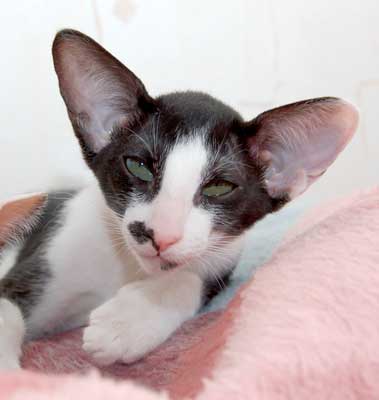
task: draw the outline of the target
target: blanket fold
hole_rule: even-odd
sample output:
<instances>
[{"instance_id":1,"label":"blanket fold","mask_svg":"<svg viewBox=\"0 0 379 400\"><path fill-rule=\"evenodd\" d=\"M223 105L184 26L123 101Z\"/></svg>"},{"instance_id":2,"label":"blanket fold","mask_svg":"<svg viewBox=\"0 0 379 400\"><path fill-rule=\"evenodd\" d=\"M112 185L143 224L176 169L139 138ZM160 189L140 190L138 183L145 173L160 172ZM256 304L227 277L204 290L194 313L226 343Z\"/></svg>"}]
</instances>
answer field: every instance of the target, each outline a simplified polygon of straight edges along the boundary
<instances>
[{"instance_id":1,"label":"blanket fold","mask_svg":"<svg viewBox=\"0 0 379 400\"><path fill-rule=\"evenodd\" d=\"M292 399L379 399L379 187L344 200L339 207L328 206L303 220L266 264L256 271L252 279L243 286L228 307L220 312L204 314L184 325L174 336L143 360L129 366L115 365L88 375L96 367L81 349L81 336L79 330L24 345L23 364L27 371L0 374L0 399L45 399L90 398L94 400L107 398L150 399L181 398L212 399L257 399L261 400ZM4 217L4 206L0 211L0 223ZM86 376L76 376L84 372Z\"/></svg>"}]
</instances>

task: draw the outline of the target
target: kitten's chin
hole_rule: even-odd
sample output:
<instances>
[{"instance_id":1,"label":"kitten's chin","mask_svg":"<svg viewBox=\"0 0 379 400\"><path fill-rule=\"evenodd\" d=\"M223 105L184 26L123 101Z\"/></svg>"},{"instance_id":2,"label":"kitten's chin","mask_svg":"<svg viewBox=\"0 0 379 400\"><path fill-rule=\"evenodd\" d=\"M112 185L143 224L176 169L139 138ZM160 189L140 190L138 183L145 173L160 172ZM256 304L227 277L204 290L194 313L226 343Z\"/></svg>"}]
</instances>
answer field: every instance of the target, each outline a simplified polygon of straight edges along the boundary
<instances>
[{"instance_id":1,"label":"kitten's chin","mask_svg":"<svg viewBox=\"0 0 379 400\"><path fill-rule=\"evenodd\" d=\"M160 273L173 270L184 266L177 263L166 260L158 256L144 256L138 255L137 258L139 262L142 269L148 274L153 274Z\"/></svg>"},{"instance_id":2,"label":"kitten's chin","mask_svg":"<svg viewBox=\"0 0 379 400\"><path fill-rule=\"evenodd\" d=\"M161 270L159 257L144 257L138 256L138 261L140 265L140 266L146 274L151 275L159 273Z\"/></svg>"}]
</instances>

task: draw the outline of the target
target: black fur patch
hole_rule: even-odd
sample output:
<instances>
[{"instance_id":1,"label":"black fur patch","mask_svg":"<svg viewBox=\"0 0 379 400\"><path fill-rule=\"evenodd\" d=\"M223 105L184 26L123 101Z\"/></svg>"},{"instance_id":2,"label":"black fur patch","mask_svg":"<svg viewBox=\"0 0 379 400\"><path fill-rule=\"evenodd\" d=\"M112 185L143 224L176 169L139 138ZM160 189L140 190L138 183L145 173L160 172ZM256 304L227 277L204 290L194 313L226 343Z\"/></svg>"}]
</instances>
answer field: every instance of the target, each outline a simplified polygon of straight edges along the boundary
<instances>
[{"instance_id":1,"label":"black fur patch","mask_svg":"<svg viewBox=\"0 0 379 400\"><path fill-rule=\"evenodd\" d=\"M151 240L153 245L155 244L154 241L153 232L151 229L147 229L145 223L140 221L136 221L130 224L129 223L128 228L130 232L138 243L141 244L145 243Z\"/></svg>"},{"instance_id":2,"label":"black fur patch","mask_svg":"<svg viewBox=\"0 0 379 400\"><path fill-rule=\"evenodd\" d=\"M47 282L52 278L50 269L45 257L45 251L48 238L54 234L64 221L61 218L61 213L65 203L69 199L74 195L74 192L56 192L48 195L47 204L38 221L33 228L23 239L23 244L18 256L15 264L0 282L0 297L6 297L20 307L25 319L29 316L33 307L37 304L45 289Z\"/></svg>"}]
</instances>

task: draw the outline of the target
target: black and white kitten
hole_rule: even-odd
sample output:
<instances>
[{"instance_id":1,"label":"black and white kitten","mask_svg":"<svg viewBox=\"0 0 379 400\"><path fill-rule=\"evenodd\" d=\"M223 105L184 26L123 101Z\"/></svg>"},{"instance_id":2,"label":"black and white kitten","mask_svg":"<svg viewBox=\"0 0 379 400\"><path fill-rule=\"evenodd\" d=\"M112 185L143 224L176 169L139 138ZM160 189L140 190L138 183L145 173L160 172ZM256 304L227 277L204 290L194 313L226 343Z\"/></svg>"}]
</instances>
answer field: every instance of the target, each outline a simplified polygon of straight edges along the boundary
<instances>
[{"instance_id":1,"label":"black and white kitten","mask_svg":"<svg viewBox=\"0 0 379 400\"><path fill-rule=\"evenodd\" d=\"M64 30L57 34L53 46L54 63L62 96L85 159L96 178L92 184L78 192L51 192L46 206L31 232L16 244L8 245L1 256L0 307L0 367L18 367L23 337L32 338L85 325L83 346L101 365L121 361L129 363L137 360L166 340L182 323L190 318L216 293L221 281L226 283L239 258L245 232L258 220L300 194L326 170L349 141L357 126L358 114L353 106L337 98L319 98L288 105L266 112L246 123L233 109L206 94L195 92L179 92L152 98L136 76L92 39L76 31Z\"/></svg>"}]
</instances>

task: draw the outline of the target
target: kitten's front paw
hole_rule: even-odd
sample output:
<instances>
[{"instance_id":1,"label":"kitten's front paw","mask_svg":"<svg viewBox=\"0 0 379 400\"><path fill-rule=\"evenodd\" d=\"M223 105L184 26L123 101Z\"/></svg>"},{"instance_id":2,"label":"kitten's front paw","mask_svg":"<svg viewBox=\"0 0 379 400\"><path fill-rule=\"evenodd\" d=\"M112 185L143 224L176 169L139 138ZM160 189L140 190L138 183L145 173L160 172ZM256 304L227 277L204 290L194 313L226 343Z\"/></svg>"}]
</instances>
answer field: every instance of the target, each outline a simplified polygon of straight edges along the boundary
<instances>
[{"instance_id":1,"label":"kitten's front paw","mask_svg":"<svg viewBox=\"0 0 379 400\"><path fill-rule=\"evenodd\" d=\"M100 365L108 365L117 361L128 363L136 361L165 341L177 327L178 323L177 318L168 311L151 300L142 283L128 285L121 289L115 297L98 308L91 313L89 326L85 329L83 339L83 349L90 354Z\"/></svg>"},{"instance_id":2,"label":"kitten's front paw","mask_svg":"<svg viewBox=\"0 0 379 400\"><path fill-rule=\"evenodd\" d=\"M1 298L0 301L0 370L20 369L19 358L21 354L21 347L25 331L24 322L20 309L8 300Z\"/></svg>"}]
</instances>

